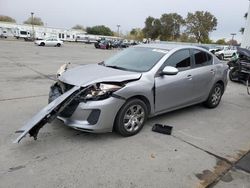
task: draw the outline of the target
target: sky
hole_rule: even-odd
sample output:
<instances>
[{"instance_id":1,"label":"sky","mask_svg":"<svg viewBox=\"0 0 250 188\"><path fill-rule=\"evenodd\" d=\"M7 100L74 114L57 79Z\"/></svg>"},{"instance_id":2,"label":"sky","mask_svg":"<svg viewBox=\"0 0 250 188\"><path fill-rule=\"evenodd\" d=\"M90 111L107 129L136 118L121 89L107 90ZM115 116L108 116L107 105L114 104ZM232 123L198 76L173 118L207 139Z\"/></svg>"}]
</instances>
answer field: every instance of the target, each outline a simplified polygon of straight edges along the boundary
<instances>
[{"instance_id":1,"label":"sky","mask_svg":"<svg viewBox=\"0 0 250 188\"><path fill-rule=\"evenodd\" d=\"M85 27L89 26L102 25L110 27L113 31L117 31L117 24L121 25L120 30L124 35L133 28L143 28L145 20L148 16L159 18L165 13L177 13L185 18L188 12L203 11L210 11L218 20L217 30L211 33L209 37L215 40L225 37L228 41L231 37L230 33L235 33L237 34L235 38L239 41L241 41L242 36L239 32L240 28L245 26L246 22L243 16L248 10L249 4L249 0L169 0L90 0L86 1L82 0L21 0L0 0L0 15L6 15L14 18L19 23L21 23L29 17L31 12L34 12L34 15L41 18L44 23L49 27L64 28L68 29L77 24L83 25Z\"/></svg>"}]
</instances>

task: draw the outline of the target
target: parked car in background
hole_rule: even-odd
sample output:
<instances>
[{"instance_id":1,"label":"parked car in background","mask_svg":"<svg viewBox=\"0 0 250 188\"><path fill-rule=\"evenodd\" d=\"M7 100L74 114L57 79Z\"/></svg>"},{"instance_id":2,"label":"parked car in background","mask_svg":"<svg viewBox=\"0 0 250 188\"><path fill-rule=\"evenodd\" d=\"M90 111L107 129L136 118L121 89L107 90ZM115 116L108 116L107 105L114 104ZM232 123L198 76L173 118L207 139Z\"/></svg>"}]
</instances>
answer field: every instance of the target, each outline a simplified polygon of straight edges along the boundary
<instances>
[{"instance_id":1,"label":"parked car in background","mask_svg":"<svg viewBox=\"0 0 250 188\"><path fill-rule=\"evenodd\" d=\"M41 40L35 40L35 44L39 46L55 46L59 47L63 45L63 41L60 40L56 38L47 38L49 39Z\"/></svg>"},{"instance_id":2,"label":"parked car in background","mask_svg":"<svg viewBox=\"0 0 250 188\"><path fill-rule=\"evenodd\" d=\"M112 48L111 41L107 40L101 40L99 41L98 41L94 44L95 48L100 49L111 49Z\"/></svg>"},{"instance_id":3,"label":"parked car in background","mask_svg":"<svg viewBox=\"0 0 250 188\"><path fill-rule=\"evenodd\" d=\"M224 60L224 58L230 58L236 55L237 51L237 48L234 46L221 46L220 48L219 46L217 52L216 50L214 54L221 60Z\"/></svg>"},{"instance_id":4,"label":"parked car in background","mask_svg":"<svg viewBox=\"0 0 250 188\"><path fill-rule=\"evenodd\" d=\"M227 85L227 78L228 66L217 59L208 51L202 48L193 46L158 44L144 44L131 47L122 51L109 59L101 63L84 65L70 69L65 65L58 72L58 79L56 83L51 86L51 90L49 96L49 104L36 115L22 128L18 132L22 134L17 138L16 142L18 142L28 133L36 139L39 130L46 122L50 122L57 117L67 125L75 129L83 131L96 133L116 131L123 136L131 136L137 134L142 128L148 117L154 116L195 104L202 103L209 108L214 108L218 106Z\"/></svg>"}]
</instances>

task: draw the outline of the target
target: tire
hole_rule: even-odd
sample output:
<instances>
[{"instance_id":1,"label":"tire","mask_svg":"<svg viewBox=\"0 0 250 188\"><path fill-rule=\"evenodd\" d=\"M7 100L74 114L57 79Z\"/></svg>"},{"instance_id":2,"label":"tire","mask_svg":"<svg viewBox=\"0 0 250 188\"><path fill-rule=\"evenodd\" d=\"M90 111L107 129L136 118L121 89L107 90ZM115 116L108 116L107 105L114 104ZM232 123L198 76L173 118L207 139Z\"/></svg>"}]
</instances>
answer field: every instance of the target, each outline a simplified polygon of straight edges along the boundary
<instances>
[{"instance_id":1,"label":"tire","mask_svg":"<svg viewBox=\"0 0 250 188\"><path fill-rule=\"evenodd\" d=\"M224 89L223 85L219 83L216 83L213 87L211 91L210 92L208 99L204 102L204 105L208 108L214 108L218 106L221 100L222 94L223 96Z\"/></svg>"},{"instance_id":2,"label":"tire","mask_svg":"<svg viewBox=\"0 0 250 188\"><path fill-rule=\"evenodd\" d=\"M41 45L39 46L45 46L45 43L43 42L39 44Z\"/></svg>"},{"instance_id":3,"label":"tire","mask_svg":"<svg viewBox=\"0 0 250 188\"><path fill-rule=\"evenodd\" d=\"M62 45L59 43L55 46L60 47Z\"/></svg>"},{"instance_id":4,"label":"tire","mask_svg":"<svg viewBox=\"0 0 250 188\"><path fill-rule=\"evenodd\" d=\"M117 133L125 137L132 136L136 134L143 128L144 124L147 119L148 113L146 104L141 100L137 99L131 99L124 104L119 111L116 117L115 122L114 128Z\"/></svg>"}]
</instances>

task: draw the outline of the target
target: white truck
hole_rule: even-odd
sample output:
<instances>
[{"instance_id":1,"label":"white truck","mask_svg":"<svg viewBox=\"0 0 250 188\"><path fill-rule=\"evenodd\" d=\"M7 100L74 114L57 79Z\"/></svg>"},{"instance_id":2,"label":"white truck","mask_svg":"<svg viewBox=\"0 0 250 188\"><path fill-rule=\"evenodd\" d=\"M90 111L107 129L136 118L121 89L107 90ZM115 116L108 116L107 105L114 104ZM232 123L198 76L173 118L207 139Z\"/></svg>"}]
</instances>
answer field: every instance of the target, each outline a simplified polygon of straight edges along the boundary
<instances>
[{"instance_id":1,"label":"white truck","mask_svg":"<svg viewBox=\"0 0 250 188\"><path fill-rule=\"evenodd\" d=\"M237 51L237 48L234 46L220 46L218 50L216 50L215 54L220 60L224 60L226 58L230 58L236 55Z\"/></svg>"}]
</instances>

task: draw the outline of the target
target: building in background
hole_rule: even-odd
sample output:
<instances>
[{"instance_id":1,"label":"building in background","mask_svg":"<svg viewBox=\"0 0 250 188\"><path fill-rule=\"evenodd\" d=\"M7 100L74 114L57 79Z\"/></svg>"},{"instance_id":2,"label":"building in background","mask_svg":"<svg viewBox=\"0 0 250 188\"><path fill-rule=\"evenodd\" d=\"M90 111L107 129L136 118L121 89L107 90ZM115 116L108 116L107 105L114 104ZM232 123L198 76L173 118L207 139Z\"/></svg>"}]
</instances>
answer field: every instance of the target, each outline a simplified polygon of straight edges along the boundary
<instances>
[{"instance_id":1,"label":"building in background","mask_svg":"<svg viewBox=\"0 0 250 188\"><path fill-rule=\"evenodd\" d=\"M109 36L93 35L88 35L85 31L81 30L71 29L55 28L43 26L40 26L34 25L34 38L36 39L57 38L63 41L76 42L94 43L95 42L100 39L105 38L111 40L119 40L122 38L118 37ZM33 32L32 25L24 24L20 24L4 22L0 22L0 33L4 38L9 37L14 37L18 39L21 39L28 40L33 36Z\"/></svg>"},{"instance_id":2,"label":"building in background","mask_svg":"<svg viewBox=\"0 0 250 188\"><path fill-rule=\"evenodd\" d=\"M248 14L245 28L243 36L242 41L241 47L245 48L250 49L250 6L249 4Z\"/></svg>"}]
</instances>

